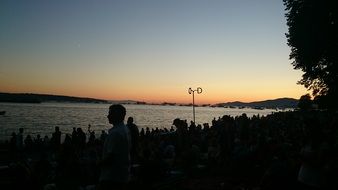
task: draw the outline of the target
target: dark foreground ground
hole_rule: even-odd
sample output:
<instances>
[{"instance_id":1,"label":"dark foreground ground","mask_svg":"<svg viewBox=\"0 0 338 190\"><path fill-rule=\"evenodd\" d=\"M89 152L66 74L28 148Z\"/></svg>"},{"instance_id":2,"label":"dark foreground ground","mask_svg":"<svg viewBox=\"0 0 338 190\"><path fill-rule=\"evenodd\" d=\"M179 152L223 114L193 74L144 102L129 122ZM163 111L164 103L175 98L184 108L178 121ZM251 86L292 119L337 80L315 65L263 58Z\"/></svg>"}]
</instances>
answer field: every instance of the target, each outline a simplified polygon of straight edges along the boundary
<instances>
[{"instance_id":1,"label":"dark foreground ground","mask_svg":"<svg viewBox=\"0 0 338 190\"><path fill-rule=\"evenodd\" d=\"M281 112L262 117L256 116L249 118L244 115L237 117L224 116L213 120L211 127L207 124L198 125L179 119L174 120L175 128L170 129L142 129L139 134L133 137L131 180L128 185L128 189L180 189L184 190L197 189L227 189L231 190L244 189L338 189L338 140L337 113L318 111L309 112ZM81 129L77 129L71 134L67 134L64 142L60 143L60 133L56 132L46 137L34 137L24 133L13 133L12 139L0 144L0 189L94 189L97 184L100 171L98 164L101 158L102 146L106 133L96 135L92 130L85 134Z\"/></svg>"}]
</instances>

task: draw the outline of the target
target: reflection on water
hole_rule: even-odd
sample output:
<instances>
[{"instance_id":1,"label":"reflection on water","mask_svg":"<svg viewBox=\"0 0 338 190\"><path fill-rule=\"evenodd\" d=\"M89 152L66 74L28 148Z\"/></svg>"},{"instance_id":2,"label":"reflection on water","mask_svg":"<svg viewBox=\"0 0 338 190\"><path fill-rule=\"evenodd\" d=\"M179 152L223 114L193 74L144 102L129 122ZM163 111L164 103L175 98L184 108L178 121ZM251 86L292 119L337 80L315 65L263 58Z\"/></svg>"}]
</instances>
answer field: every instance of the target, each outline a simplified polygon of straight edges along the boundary
<instances>
[{"instance_id":1,"label":"reflection on water","mask_svg":"<svg viewBox=\"0 0 338 190\"><path fill-rule=\"evenodd\" d=\"M8 139L13 131L17 132L19 127L23 127L25 130L25 134L32 134L34 137L37 134L46 135L50 136L53 131L55 126L59 126L61 131L64 133L71 133L73 127L82 127L85 132L89 124L91 125L91 130L95 130L97 135L101 133L99 131L108 129L110 126L106 118L108 109L111 104L66 103L52 103L32 104L0 103L0 110L6 111L6 115L0 116L0 140ZM176 118L186 119L188 121L192 120L192 107L172 106L142 105L125 105L127 112L127 117L130 116L134 117L135 123L141 128L149 127L150 128L170 128L172 125L172 121ZM196 123L199 124L207 123L211 124L212 119L226 115L236 116L245 113L250 117L257 114L264 115L271 113L276 110L267 109L263 110L247 109L214 108L208 107L196 107Z\"/></svg>"}]
</instances>

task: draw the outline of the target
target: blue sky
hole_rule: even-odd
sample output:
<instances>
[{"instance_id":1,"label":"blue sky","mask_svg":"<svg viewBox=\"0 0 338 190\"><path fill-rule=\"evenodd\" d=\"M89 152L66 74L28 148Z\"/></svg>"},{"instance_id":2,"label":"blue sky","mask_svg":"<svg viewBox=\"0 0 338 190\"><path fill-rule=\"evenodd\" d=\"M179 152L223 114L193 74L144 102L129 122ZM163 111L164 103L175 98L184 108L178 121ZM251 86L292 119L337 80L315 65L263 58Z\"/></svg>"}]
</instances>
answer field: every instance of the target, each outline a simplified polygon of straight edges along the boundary
<instances>
[{"instance_id":1,"label":"blue sky","mask_svg":"<svg viewBox=\"0 0 338 190\"><path fill-rule=\"evenodd\" d=\"M108 99L134 99L148 101L172 101L183 102L190 101L190 96L186 92L187 88L201 86L205 90L200 97L201 102L209 103L236 100L249 101L282 97L298 98L307 91L296 83L301 77L302 72L293 70L289 56L290 50L286 43L285 34L287 30L282 1L254 0L203 0L174 0L94 1L50 1L42 0L40 1L0 1L0 8L0 82L0 91L46 93L93 97Z\"/></svg>"}]
</instances>

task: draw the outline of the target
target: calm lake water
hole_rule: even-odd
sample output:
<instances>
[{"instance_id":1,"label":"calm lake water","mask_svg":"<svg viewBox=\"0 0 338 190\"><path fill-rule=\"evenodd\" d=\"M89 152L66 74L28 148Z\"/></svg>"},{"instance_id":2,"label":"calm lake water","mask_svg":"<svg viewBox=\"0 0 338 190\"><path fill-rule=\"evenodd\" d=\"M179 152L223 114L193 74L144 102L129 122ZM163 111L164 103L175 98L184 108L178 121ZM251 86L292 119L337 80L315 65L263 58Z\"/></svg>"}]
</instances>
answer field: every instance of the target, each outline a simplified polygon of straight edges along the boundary
<instances>
[{"instance_id":1,"label":"calm lake water","mask_svg":"<svg viewBox=\"0 0 338 190\"><path fill-rule=\"evenodd\" d=\"M0 116L0 140L5 140L9 139L12 132L17 132L20 127L24 128L24 133L35 136L39 133L42 137L45 135L51 136L55 126L59 126L63 134L72 132L72 127L82 127L83 131L87 131L88 125L91 124L91 130L95 130L97 138L103 130L108 130L110 126L106 118L108 109L110 104L75 103L52 103L30 104L8 103L0 103L0 111L6 111L6 114ZM125 105L127 112L127 117L130 116L134 117L134 122L141 128L170 128L174 119L177 118L185 119L188 121L193 120L192 107L174 106L142 105ZM196 117L196 123L200 124L207 123L211 124L212 119L227 115L236 116L245 113L250 117L254 115L266 115L277 111L269 109L261 110L243 108L245 109L218 108L204 107L195 107Z\"/></svg>"}]
</instances>

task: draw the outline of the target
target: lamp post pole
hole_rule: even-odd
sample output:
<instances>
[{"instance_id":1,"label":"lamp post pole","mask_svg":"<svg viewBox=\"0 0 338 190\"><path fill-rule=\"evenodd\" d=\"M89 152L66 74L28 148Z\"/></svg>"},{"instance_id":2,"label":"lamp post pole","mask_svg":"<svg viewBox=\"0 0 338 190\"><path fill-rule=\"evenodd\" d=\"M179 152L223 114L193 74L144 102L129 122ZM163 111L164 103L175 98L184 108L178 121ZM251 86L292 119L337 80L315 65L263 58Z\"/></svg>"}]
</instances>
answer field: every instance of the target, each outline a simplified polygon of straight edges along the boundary
<instances>
[{"instance_id":1,"label":"lamp post pole","mask_svg":"<svg viewBox=\"0 0 338 190\"><path fill-rule=\"evenodd\" d=\"M198 87L198 88L194 90L191 88L188 89L188 93L193 95L193 106L192 104L193 108L193 119L195 124L196 124L195 119L195 109L194 98L194 94L195 90L198 94L202 93L202 88Z\"/></svg>"}]
</instances>

